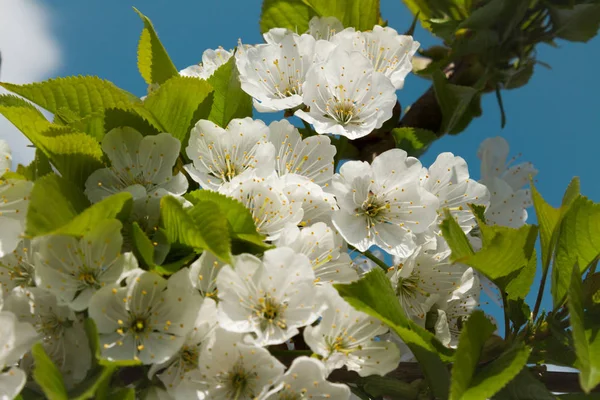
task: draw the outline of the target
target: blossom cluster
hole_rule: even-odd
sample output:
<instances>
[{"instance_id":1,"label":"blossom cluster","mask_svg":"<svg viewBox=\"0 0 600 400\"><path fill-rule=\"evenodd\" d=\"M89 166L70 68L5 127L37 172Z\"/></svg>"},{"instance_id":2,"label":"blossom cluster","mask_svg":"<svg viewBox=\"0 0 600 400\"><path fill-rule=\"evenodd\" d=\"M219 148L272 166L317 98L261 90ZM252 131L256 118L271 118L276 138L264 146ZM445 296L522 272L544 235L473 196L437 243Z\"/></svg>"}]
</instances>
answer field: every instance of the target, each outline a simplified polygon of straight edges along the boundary
<instances>
[{"instance_id":1,"label":"blossom cluster","mask_svg":"<svg viewBox=\"0 0 600 400\"><path fill-rule=\"evenodd\" d=\"M380 321L351 307L337 292L332 284L356 281L370 266L360 255L376 248L393 260L386 272L401 307L418 324L432 331L445 346L455 347L463 319L479 306L480 276L469 267L450 262L450 250L439 227L448 209L476 248L481 245L471 204L485 206L486 223L515 227L525 224L530 199L526 184L537 171L529 164L507 165L508 145L502 138L489 138L480 146L481 181L472 180L465 159L443 152L429 168L399 148L380 154L371 162L347 161L335 172L336 148L327 134L362 137L389 119L418 43L392 29L377 26L367 33L344 28L333 18L315 18L304 35L277 28L265 34L265 44L239 46L235 53L220 49L205 52L202 65L188 68L180 74L206 79L231 57L235 57L242 88L253 97L256 109L263 112L287 110L313 125L318 135L304 136L287 119L268 124L251 118L233 119L224 127L203 119L196 123L185 146L168 133L146 136L132 128L114 128L102 139L102 149L109 163L86 178L85 194L92 205L118 192L129 192L134 199L130 220L107 219L80 238L57 233L31 238L25 235L29 198L34 182L8 178L0 183L0 398L14 398L25 385L32 366L29 350L39 341L61 372L68 390L83 381L94 364L83 319L92 318L98 331L101 356L111 361L135 361L148 366L149 386L139 395L147 398L250 399L350 398L350 387L327 380L333 370L345 368L362 376L387 374L412 355L401 340ZM141 268L133 253L129 224L135 222L150 236L160 224L160 199L172 195L186 208L192 205L183 197L192 185L236 199L250 211L257 230L271 247L262 254L236 254L228 264L206 250L169 277ZM308 356L297 357L287 368L275 355L290 349L307 349ZM10 170L10 150L0 142L0 172ZM180 152L189 162L173 174Z\"/></svg>"}]
</instances>

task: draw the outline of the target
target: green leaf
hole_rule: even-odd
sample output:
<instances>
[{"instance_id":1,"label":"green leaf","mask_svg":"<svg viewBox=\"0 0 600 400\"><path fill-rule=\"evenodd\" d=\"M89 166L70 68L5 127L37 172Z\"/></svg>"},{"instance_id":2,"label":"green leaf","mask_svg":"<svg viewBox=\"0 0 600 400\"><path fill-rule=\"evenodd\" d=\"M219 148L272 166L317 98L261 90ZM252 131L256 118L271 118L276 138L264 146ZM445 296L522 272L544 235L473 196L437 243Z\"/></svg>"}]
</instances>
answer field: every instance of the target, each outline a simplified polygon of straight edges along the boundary
<instances>
[{"instance_id":1,"label":"green leaf","mask_svg":"<svg viewBox=\"0 0 600 400\"><path fill-rule=\"evenodd\" d=\"M442 232L445 239L448 243L452 251L451 257L453 261L460 259L466 258L474 254L474 252L468 239L459 224L452 216L449 210L444 209L445 217L440 226Z\"/></svg>"},{"instance_id":2,"label":"green leaf","mask_svg":"<svg viewBox=\"0 0 600 400\"><path fill-rule=\"evenodd\" d=\"M600 26L600 4L589 3L591 4L580 4L574 5L571 9L567 8L550 7L550 16L556 37L571 41L586 42L595 37Z\"/></svg>"},{"instance_id":3,"label":"green leaf","mask_svg":"<svg viewBox=\"0 0 600 400\"><path fill-rule=\"evenodd\" d=\"M59 370L47 354L42 344L38 343L33 346L31 351L34 361L33 377L35 381L49 400L67 400L68 397L62 376Z\"/></svg>"},{"instance_id":4,"label":"green leaf","mask_svg":"<svg viewBox=\"0 0 600 400\"><path fill-rule=\"evenodd\" d=\"M164 129L151 113L143 107L139 106L140 107L124 108L112 108L105 110L103 118L104 128L106 132L118 127L131 127L135 129L143 135L152 135L160 133L164 131Z\"/></svg>"},{"instance_id":5,"label":"green leaf","mask_svg":"<svg viewBox=\"0 0 600 400\"><path fill-rule=\"evenodd\" d=\"M96 394L101 386L109 384L113 374L117 370L116 366L113 365L100 368L97 372L77 385L73 392L69 393L69 398L73 400L84 400L97 398Z\"/></svg>"},{"instance_id":6,"label":"green leaf","mask_svg":"<svg viewBox=\"0 0 600 400\"><path fill-rule=\"evenodd\" d=\"M463 20L468 14L469 8L468 3L463 0L403 0L403 1L413 14L418 16L423 26L430 29L431 19L444 19L448 18L452 20Z\"/></svg>"},{"instance_id":7,"label":"green leaf","mask_svg":"<svg viewBox=\"0 0 600 400\"><path fill-rule=\"evenodd\" d=\"M449 245L453 252L452 259L470 266L484 274L508 294L508 299L524 298L528 293L535 274L535 245L537 234L537 226L525 225L518 229L480 224L483 240L483 246L480 251L471 255L464 256L464 250L456 246L456 239L452 236L459 236L456 232L450 235L444 234L450 238Z\"/></svg>"},{"instance_id":8,"label":"green leaf","mask_svg":"<svg viewBox=\"0 0 600 400\"><path fill-rule=\"evenodd\" d=\"M28 166L18 165L16 172L21 175L26 179L30 181L34 181L48 174L53 173L52 168L46 155L40 150L36 148L34 160Z\"/></svg>"},{"instance_id":9,"label":"green leaf","mask_svg":"<svg viewBox=\"0 0 600 400\"><path fill-rule=\"evenodd\" d=\"M572 201L571 205L565 213L561 222L556 245L556 252L553 265L552 276L552 292L555 307L561 304L568 291L572 274L573 265L577 263L585 269L591 263L600 255L600 204L594 203L585 197L581 196Z\"/></svg>"},{"instance_id":10,"label":"green leaf","mask_svg":"<svg viewBox=\"0 0 600 400\"><path fill-rule=\"evenodd\" d=\"M569 289L568 298L568 306L576 356L577 356L575 367L580 371L579 380L581 386L587 394L593 389L600 384L600 359L598 356L600 353L600 339L598 332L600 325L595 318L586 318L584 311L584 302L581 279L581 273L577 262L572 269L572 276Z\"/></svg>"},{"instance_id":11,"label":"green leaf","mask_svg":"<svg viewBox=\"0 0 600 400\"><path fill-rule=\"evenodd\" d=\"M52 233L77 236L79 237L84 235L92 229L99 223L111 219L118 219L123 222L127 221L130 212L133 206L133 200L132 195L128 192L121 192L110 196L84 210L67 223L56 230Z\"/></svg>"},{"instance_id":12,"label":"green leaf","mask_svg":"<svg viewBox=\"0 0 600 400\"><path fill-rule=\"evenodd\" d=\"M191 210L185 210L179 201L171 196L161 198L161 215L167 236L170 242L174 242L200 250L206 249L225 262L230 262L231 252L231 243L227 218L221 211L218 205L211 201L200 201Z\"/></svg>"},{"instance_id":13,"label":"green leaf","mask_svg":"<svg viewBox=\"0 0 600 400\"><path fill-rule=\"evenodd\" d=\"M482 311L476 309L469 317L460 334L459 342L455 357L455 361L452 368L452 375L450 393L450 400L457 400L462 399L464 394L469 388L474 376L485 343L492 335L496 327L490 322Z\"/></svg>"},{"instance_id":14,"label":"green leaf","mask_svg":"<svg viewBox=\"0 0 600 400\"><path fill-rule=\"evenodd\" d=\"M364 275L361 280L348 284L338 284L334 285L342 297L357 310L368 314L379 319L390 327L410 348L422 367L426 378L435 396L441 398L448 398L450 380L449 373L442 359L449 361L451 357L452 351L444 346L429 332L417 325L405 315L395 295L392 287L384 272L377 268Z\"/></svg>"},{"instance_id":15,"label":"green leaf","mask_svg":"<svg viewBox=\"0 0 600 400\"><path fill-rule=\"evenodd\" d=\"M110 399L113 400L134 400L136 399L135 394L135 389L131 388L127 389L128 388L123 388L116 392L112 393L111 392Z\"/></svg>"},{"instance_id":16,"label":"green leaf","mask_svg":"<svg viewBox=\"0 0 600 400\"><path fill-rule=\"evenodd\" d=\"M540 229L540 234L542 254L542 263L543 271L547 271L554 251L557 227L558 227L561 217L561 210L553 207L544 200L535 187L531 182L532 198L535 209L538 222Z\"/></svg>"},{"instance_id":17,"label":"green leaf","mask_svg":"<svg viewBox=\"0 0 600 400\"><path fill-rule=\"evenodd\" d=\"M469 120L477 114L472 113L471 104L475 99L479 91L471 87L455 85L449 83L442 72L439 70L433 73L433 78L435 94L443 114L442 126L440 130L441 133L459 133L463 128L465 116Z\"/></svg>"},{"instance_id":18,"label":"green leaf","mask_svg":"<svg viewBox=\"0 0 600 400\"><path fill-rule=\"evenodd\" d=\"M258 233L254 220L250 211L239 201L223 195L219 193L207 190L196 190L183 196L194 205L206 201L210 201L218 205L221 211L225 216L231 228L231 232L237 237L244 240L252 242L261 243L264 241L264 237Z\"/></svg>"},{"instance_id":19,"label":"green leaf","mask_svg":"<svg viewBox=\"0 0 600 400\"><path fill-rule=\"evenodd\" d=\"M5 83L0 83L2 87L28 100L53 113L57 113L60 109L66 109L82 118L107 108L116 107L125 107L133 103L140 103L139 98L117 87L111 82L92 76L75 76L71 77L51 79L43 82L20 85Z\"/></svg>"},{"instance_id":20,"label":"green leaf","mask_svg":"<svg viewBox=\"0 0 600 400\"><path fill-rule=\"evenodd\" d=\"M405 150L410 156L417 157L421 156L426 151L430 144L438 138L436 134L430 131L425 129L407 127L393 128L391 132L397 148Z\"/></svg>"},{"instance_id":21,"label":"green leaf","mask_svg":"<svg viewBox=\"0 0 600 400\"><path fill-rule=\"evenodd\" d=\"M302 33L308 30L308 24L311 18L315 16L323 17L333 16L340 20L345 28L352 27L362 31L372 30L375 25L381 23L379 0L330 0L326 1L318 0L264 0L263 3L260 23L261 33L273 28L287 28L295 32Z\"/></svg>"},{"instance_id":22,"label":"green leaf","mask_svg":"<svg viewBox=\"0 0 600 400\"><path fill-rule=\"evenodd\" d=\"M0 113L16 126L28 139L50 159L58 171L66 178L81 187L92 172L102 166L102 152L100 144L94 138L83 133L71 132L70 128L52 124L31 104L13 96L0 96Z\"/></svg>"},{"instance_id":23,"label":"green leaf","mask_svg":"<svg viewBox=\"0 0 600 400\"><path fill-rule=\"evenodd\" d=\"M181 141L184 149L188 140L190 131L194 124L200 119L206 119L209 115L213 100L212 87L204 80L191 77L182 77L178 76L168 80L158 89L150 94L146 99L144 103L145 108L150 111L165 129L169 133Z\"/></svg>"},{"instance_id":24,"label":"green leaf","mask_svg":"<svg viewBox=\"0 0 600 400\"><path fill-rule=\"evenodd\" d=\"M556 399L549 391L542 382L534 377L528 369L524 368L510 383L494 396L493 400L529 400L533 399L540 400L554 400Z\"/></svg>"},{"instance_id":25,"label":"green leaf","mask_svg":"<svg viewBox=\"0 0 600 400\"><path fill-rule=\"evenodd\" d=\"M26 227L26 231L28 235L33 237L43 235L54 231L66 225L70 222L80 213L88 207L89 203L83 192L72 183L54 174L49 174L37 180L31 192Z\"/></svg>"},{"instance_id":26,"label":"green leaf","mask_svg":"<svg viewBox=\"0 0 600 400\"><path fill-rule=\"evenodd\" d=\"M571 205L574 200L580 197L580 181L578 177L574 177L569 184L563 196L562 202L561 206L563 207Z\"/></svg>"},{"instance_id":27,"label":"green leaf","mask_svg":"<svg viewBox=\"0 0 600 400\"><path fill-rule=\"evenodd\" d=\"M399 400L410 400L417 399L419 392L417 386L394 378L384 377L376 375L371 375L364 379L363 389L372 396L376 397L389 396L394 399Z\"/></svg>"},{"instance_id":28,"label":"green leaf","mask_svg":"<svg viewBox=\"0 0 600 400\"><path fill-rule=\"evenodd\" d=\"M469 388L464 393L461 399L466 400L485 400L490 398L504 387L518 375L522 371L526 364L531 350L522 343L517 343L498 358L480 369L472 380Z\"/></svg>"},{"instance_id":29,"label":"green leaf","mask_svg":"<svg viewBox=\"0 0 600 400\"><path fill-rule=\"evenodd\" d=\"M253 110L252 99L247 93L242 90L239 78L239 73L235 64L235 57L232 57L227 63L219 67L207 81L214 89L214 98L208 119L225 128L232 119L237 118L251 117Z\"/></svg>"},{"instance_id":30,"label":"green leaf","mask_svg":"<svg viewBox=\"0 0 600 400\"><path fill-rule=\"evenodd\" d=\"M179 75L179 72L171 60L164 47L160 41L151 21L144 15L134 7L134 11L140 16L144 24L144 28L141 35L138 46L138 68L141 75L148 84L162 84L172 77Z\"/></svg>"},{"instance_id":31,"label":"green leaf","mask_svg":"<svg viewBox=\"0 0 600 400\"><path fill-rule=\"evenodd\" d=\"M155 266L154 261L154 247L151 240L147 237L145 233L136 222L133 222L131 229L131 233L133 245L133 251L136 258L145 269L151 270Z\"/></svg>"}]
</instances>

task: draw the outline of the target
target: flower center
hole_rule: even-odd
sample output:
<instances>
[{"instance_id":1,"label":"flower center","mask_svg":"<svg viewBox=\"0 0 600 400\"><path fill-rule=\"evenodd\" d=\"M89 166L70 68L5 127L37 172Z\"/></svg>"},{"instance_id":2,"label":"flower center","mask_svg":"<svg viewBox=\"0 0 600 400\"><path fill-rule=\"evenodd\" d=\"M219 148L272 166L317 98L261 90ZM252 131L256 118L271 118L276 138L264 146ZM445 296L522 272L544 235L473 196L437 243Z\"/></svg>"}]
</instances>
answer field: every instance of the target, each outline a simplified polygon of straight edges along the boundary
<instances>
[{"instance_id":1,"label":"flower center","mask_svg":"<svg viewBox=\"0 0 600 400\"><path fill-rule=\"evenodd\" d=\"M90 272L83 272L79 275L78 279L83 282L90 286L92 286L96 284L96 280L94 274Z\"/></svg>"},{"instance_id":2,"label":"flower center","mask_svg":"<svg viewBox=\"0 0 600 400\"><path fill-rule=\"evenodd\" d=\"M364 214L371 218L375 218L384 210L390 209L390 205L388 201L383 202L379 199L377 197L373 192L369 192L367 199L363 202L362 206L362 210Z\"/></svg>"},{"instance_id":3,"label":"flower center","mask_svg":"<svg viewBox=\"0 0 600 400\"><path fill-rule=\"evenodd\" d=\"M355 337L350 336L344 333L335 337L325 337L325 343L331 355L336 352L348 355L355 351L363 349L360 345L356 346L352 343L356 341Z\"/></svg>"},{"instance_id":4,"label":"flower center","mask_svg":"<svg viewBox=\"0 0 600 400\"><path fill-rule=\"evenodd\" d=\"M226 374L223 378L223 385L228 388L229 396L227 397L236 400L242 398L250 398L254 397L255 379L257 375L255 372L251 372L245 369L242 362L238 361Z\"/></svg>"},{"instance_id":5,"label":"flower center","mask_svg":"<svg viewBox=\"0 0 600 400\"><path fill-rule=\"evenodd\" d=\"M131 328L134 332L139 333L143 332L145 330L146 326L146 320L141 318L138 318L134 320L131 326Z\"/></svg>"},{"instance_id":6,"label":"flower center","mask_svg":"<svg viewBox=\"0 0 600 400\"><path fill-rule=\"evenodd\" d=\"M194 346L184 346L181 354L181 358L186 367L185 370L191 370L196 369L198 365L199 355L198 348Z\"/></svg>"},{"instance_id":7,"label":"flower center","mask_svg":"<svg viewBox=\"0 0 600 400\"><path fill-rule=\"evenodd\" d=\"M262 319L262 324L265 328L267 324L275 324L282 329L286 329L287 325L284 318L284 314L286 306L285 304L281 304L277 302L272 298L267 295L259 299L259 303L255 310L256 315Z\"/></svg>"}]
</instances>

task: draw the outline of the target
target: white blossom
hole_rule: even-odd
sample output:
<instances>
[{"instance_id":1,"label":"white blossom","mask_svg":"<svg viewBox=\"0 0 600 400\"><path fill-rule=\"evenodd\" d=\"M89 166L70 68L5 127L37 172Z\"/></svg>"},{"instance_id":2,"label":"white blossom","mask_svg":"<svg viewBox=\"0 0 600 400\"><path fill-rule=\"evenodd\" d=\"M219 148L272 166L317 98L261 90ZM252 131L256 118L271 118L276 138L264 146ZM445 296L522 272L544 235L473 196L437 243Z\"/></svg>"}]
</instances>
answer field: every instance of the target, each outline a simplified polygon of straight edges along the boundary
<instances>
[{"instance_id":1,"label":"white blossom","mask_svg":"<svg viewBox=\"0 0 600 400\"><path fill-rule=\"evenodd\" d=\"M338 47L332 51L324 62L315 66L308 71L305 82L302 87L304 104L308 107L308 111L300 110L296 111L296 115L307 122L312 124L318 133L327 133L345 136L351 139L356 139L367 135L390 118L397 100L394 87L388 78L380 72L376 72L368 59L359 52L348 52Z\"/></svg>"},{"instance_id":2,"label":"white blossom","mask_svg":"<svg viewBox=\"0 0 600 400\"><path fill-rule=\"evenodd\" d=\"M263 346L283 343L297 334L299 328L310 324L318 318L321 307L316 298L316 290L313 283L315 278L310 262L305 255L296 253L290 248L281 247L264 252L263 261L249 254L243 254L234 258L234 266L224 266L217 278L220 300L218 307L220 326L230 331L243 333L250 332L255 334L253 341L256 345Z\"/></svg>"},{"instance_id":3,"label":"white blossom","mask_svg":"<svg viewBox=\"0 0 600 400\"><path fill-rule=\"evenodd\" d=\"M188 334L181 349L165 363L152 365L149 374L154 375L158 370L165 369L158 376L165 386L170 394L174 394L179 384L184 380L187 373L197 369L201 358L205 355L201 353L201 345L211 338L218 324L217 313L217 307L214 300L207 298L202 301L193 329Z\"/></svg>"},{"instance_id":4,"label":"white blossom","mask_svg":"<svg viewBox=\"0 0 600 400\"><path fill-rule=\"evenodd\" d=\"M282 181L274 174L266 178L259 177L251 171L247 171L221 187L218 192L238 200L250 210L259 233L267 236L267 240L273 240L277 239L287 224L291 223L297 225L303 220L302 202L292 200L285 195Z\"/></svg>"},{"instance_id":5,"label":"white blossom","mask_svg":"<svg viewBox=\"0 0 600 400\"><path fill-rule=\"evenodd\" d=\"M199 304L195 302L188 276L189 272L185 268L170 277L168 281L153 272L143 272L130 278L125 288L115 285L108 285L98 291L90 300L89 314L96 324L103 356L111 360L139 360L144 364L163 363L175 354L184 343L187 335L193 328L197 317Z\"/></svg>"},{"instance_id":6,"label":"white blossom","mask_svg":"<svg viewBox=\"0 0 600 400\"><path fill-rule=\"evenodd\" d=\"M312 67L315 51L315 38L309 35L298 35L294 33L278 32L272 35L273 41L279 41L246 48L240 45L235 55L242 89L254 98L254 107L261 112L272 112L281 110L292 109L302 104L302 87L307 71Z\"/></svg>"},{"instance_id":7,"label":"white blossom","mask_svg":"<svg viewBox=\"0 0 600 400\"><path fill-rule=\"evenodd\" d=\"M303 215L299 225L303 226L314 223L319 222L331 223L331 217L333 212L338 209L336 200L333 194L327 192L318 185L312 182L306 177L294 174L286 174L280 181L285 195L291 203L301 204Z\"/></svg>"},{"instance_id":8,"label":"white blossom","mask_svg":"<svg viewBox=\"0 0 600 400\"><path fill-rule=\"evenodd\" d=\"M399 35L397 31L393 28L376 25L371 31L360 32L350 28L343 30L332 37L331 42L348 51L357 51L364 55L371 63L376 71L383 74L390 79L396 89L403 89L405 77L412 71L412 58L420 44L410 36L406 35Z\"/></svg>"},{"instance_id":9,"label":"white blossom","mask_svg":"<svg viewBox=\"0 0 600 400\"><path fill-rule=\"evenodd\" d=\"M177 398L195 398L203 400L249 400L262 399L269 389L283 374L284 366L265 349L248 344L243 341L241 334L231 332L218 328L213 337L209 342L202 346L199 370L188 373L186 378L178 388L177 393Z\"/></svg>"},{"instance_id":10,"label":"white blossom","mask_svg":"<svg viewBox=\"0 0 600 400\"><path fill-rule=\"evenodd\" d=\"M35 286L35 274L34 255L36 251L35 241L27 239L22 239L14 250L10 253L0 258L0 284L6 293L10 292L13 288L18 286L23 287L30 287Z\"/></svg>"},{"instance_id":11,"label":"white blossom","mask_svg":"<svg viewBox=\"0 0 600 400\"><path fill-rule=\"evenodd\" d=\"M11 150L6 141L0 139L0 178L6 172L10 171L12 163L12 154Z\"/></svg>"},{"instance_id":12,"label":"white blossom","mask_svg":"<svg viewBox=\"0 0 600 400\"><path fill-rule=\"evenodd\" d=\"M58 300L54 294L41 288L20 288L15 288L6 302L6 308L13 312L21 321L30 323L38 333L42 340L43 347L48 355L61 372L66 386L71 388L84 379L92 365L92 356L82 319L75 314L68 306L59 304ZM26 357L20 365L26 369L31 369L33 366L31 357Z\"/></svg>"},{"instance_id":13,"label":"white blossom","mask_svg":"<svg viewBox=\"0 0 600 400\"><path fill-rule=\"evenodd\" d=\"M460 264L453 264L449 259L450 251L436 253L423 251L418 247L411 256L403 260L396 258L394 262L394 267L388 274L395 292L402 307L407 315L423 320L429 310L436 301L449 298L452 294L461 284L461 279L467 267Z\"/></svg>"},{"instance_id":14,"label":"white blossom","mask_svg":"<svg viewBox=\"0 0 600 400\"><path fill-rule=\"evenodd\" d=\"M121 234L122 224L117 220L105 220L94 227L80 239L67 235L49 235L40 238L37 243L37 251L35 255L35 265L40 287L47 289L75 310L80 311L86 309L93 294L102 287L117 282L122 274L124 265L124 259L120 253L123 241Z\"/></svg>"},{"instance_id":15,"label":"white blossom","mask_svg":"<svg viewBox=\"0 0 600 400\"><path fill-rule=\"evenodd\" d=\"M374 245L391 254L403 257L409 256L416 247L414 234L425 232L437 217L438 199L419 185L419 176L422 168L420 162L412 157L408 157L404 150L394 149L385 152L376 157L372 165L359 161L349 161L342 165L340 172L333 177L332 191L336 196L340 210L333 212L333 223L345 240L360 251L365 251Z\"/></svg>"},{"instance_id":16,"label":"white blossom","mask_svg":"<svg viewBox=\"0 0 600 400\"><path fill-rule=\"evenodd\" d=\"M187 191L188 183L184 175L180 172L173 176L173 168L179 155L181 142L168 133L163 133L156 135L144 136L133 128L124 127L113 129L104 136L102 143L102 149L111 162L111 166L94 171L87 179L85 193L93 204L115 193L126 191L132 193L134 200L134 220L141 222L144 228L151 228L157 225L159 210L160 198L166 195L181 196Z\"/></svg>"},{"instance_id":17,"label":"white blossom","mask_svg":"<svg viewBox=\"0 0 600 400\"><path fill-rule=\"evenodd\" d=\"M322 17L314 16L309 22L309 28L306 33L314 37L318 40L330 40L338 33L343 31L344 27L342 23L335 17Z\"/></svg>"},{"instance_id":18,"label":"white blossom","mask_svg":"<svg viewBox=\"0 0 600 400\"><path fill-rule=\"evenodd\" d=\"M448 208L465 233L469 232L476 226L476 218L470 209L469 204L488 206L490 195L486 186L470 179L467 165L464 159L447 152L439 154L436 160L428 169L423 171L421 177L421 183L424 188L439 199L438 223L444 219L443 209Z\"/></svg>"},{"instance_id":19,"label":"white blossom","mask_svg":"<svg viewBox=\"0 0 600 400\"><path fill-rule=\"evenodd\" d=\"M29 204L29 197L33 186L33 182L22 180L13 179L5 180L0 179L0 227L0 258L10 253L18 246L20 239L25 230L25 225Z\"/></svg>"},{"instance_id":20,"label":"white blossom","mask_svg":"<svg viewBox=\"0 0 600 400\"><path fill-rule=\"evenodd\" d=\"M208 120L199 120L192 130L186 152L192 163L185 166L191 177L205 189L218 190L222 184L230 181L243 172L249 169L255 170L260 176L266 176L274 171L274 152L273 145L268 142L269 129L262 121L249 118L233 119L225 129Z\"/></svg>"},{"instance_id":21,"label":"white blossom","mask_svg":"<svg viewBox=\"0 0 600 400\"><path fill-rule=\"evenodd\" d=\"M461 280L460 288L455 291L452 296L447 300L440 301L436 305L437 318L434 329L437 337L445 345L449 347L457 347L458 341L463 323L467 320L469 316L479 305L479 300L481 289L480 283L477 275L472 268L468 268L465 272Z\"/></svg>"},{"instance_id":22,"label":"white blossom","mask_svg":"<svg viewBox=\"0 0 600 400\"><path fill-rule=\"evenodd\" d=\"M216 280L219 273L224 264L214 255L208 251L204 251L199 258L190 265L189 272L189 277L193 287L199 292L202 297L212 298L217 299L217 287Z\"/></svg>"},{"instance_id":23,"label":"white blossom","mask_svg":"<svg viewBox=\"0 0 600 400\"><path fill-rule=\"evenodd\" d=\"M306 343L313 352L321 356L324 363L329 371L346 366L348 370L355 371L361 376L366 376L376 374L383 376L397 367L400 359L400 352L395 344L376 338L389 330L384 324L372 317L355 309L341 298L333 288L322 288L325 294L322 299L327 306L318 325L306 327L303 335Z\"/></svg>"},{"instance_id":24,"label":"white blossom","mask_svg":"<svg viewBox=\"0 0 600 400\"><path fill-rule=\"evenodd\" d=\"M297 174L308 178L313 182L321 186L327 186L331 180L334 172L334 157L336 153L336 147L332 145L329 137L320 135L312 136L303 139L298 130L286 120L272 122L269 126L269 131L268 140L275 146L275 170L280 177L289 174Z\"/></svg>"},{"instance_id":25,"label":"white blossom","mask_svg":"<svg viewBox=\"0 0 600 400\"><path fill-rule=\"evenodd\" d=\"M40 337L32 325L26 322L21 322L11 311L3 311L3 305L4 301L2 287L0 287L0 399L5 400L11 400L17 397L26 383L26 373L21 369L15 366L23 356Z\"/></svg>"},{"instance_id":26,"label":"white blossom","mask_svg":"<svg viewBox=\"0 0 600 400\"><path fill-rule=\"evenodd\" d=\"M199 64L192 65L184 69L179 72L181 76L190 77L196 77L202 79L209 79L219 67L227 63L234 53L226 50L221 47L217 49L209 49L205 50L202 56L202 62Z\"/></svg>"},{"instance_id":27,"label":"white blossom","mask_svg":"<svg viewBox=\"0 0 600 400\"><path fill-rule=\"evenodd\" d=\"M288 226L284 231L280 237L275 243L278 247L288 247L299 253L306 255L310 260L315 276L315 282L319 284L328 283L347 283L358 279L358 274L352 265L352 261L343 246L342 239L336 231L324 223L320 222L301 229L293 225Z\"/></svg>"},{"instance_id":28,"label":"white blossom","mask_svg":"<svg viewBox=\"0 0 600 400\"><path fill-rule=\"evenodd\" d=\"M530 177L535 177L538 172L531 163L522 163L512 166L510 165L517 159L513 158L507 163L509 149L507 141L501 137L487 138L479 147L478 156L481 160L481 178L480 182L487 186L491 194L490 205L486 210L486 220L488 224L505 226L517 228L525 224L528 216L526 209L532 205L530 190L522 188L529 183Z\"/></svg>"},{"instance_id":29,"label":"white blossom","mask_svg":"<svg viewBox=\"0 0 600 400\"><path fill-rule=\"evenodd\" d=\"M264 400L314 399L345 400L350 398L350 388L344 384L332 383L326 380L328 372L324 364L317 359L303 356L295 359L288 370L275 385L277 388L269 392ZM278 386L284 386L279 389Z\"/></svg>"}]
</instances>

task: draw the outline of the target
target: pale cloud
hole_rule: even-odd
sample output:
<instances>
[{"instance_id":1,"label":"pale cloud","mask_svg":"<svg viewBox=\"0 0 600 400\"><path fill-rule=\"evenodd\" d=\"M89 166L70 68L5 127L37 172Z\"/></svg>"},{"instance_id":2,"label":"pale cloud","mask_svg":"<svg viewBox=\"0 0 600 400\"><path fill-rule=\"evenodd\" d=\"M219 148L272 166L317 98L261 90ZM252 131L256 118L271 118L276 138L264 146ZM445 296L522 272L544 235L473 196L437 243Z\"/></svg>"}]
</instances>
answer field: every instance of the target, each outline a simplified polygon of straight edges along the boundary
<instances>
[{"instance_id":1,"label":"pale cloud","mask_svg":"<svg viewBox=\"0 0 600 400\"><path fill-rule=\"evenodd\" d=\"M47 79L55 73L60 65L61 53L57 40L52 28L52 12L38 0L0 0L0 50L2 58L2 64L0 72L0 81L21 84ZM0 116L0 139L6 140L13 150L14 167L18 163L28 163L33 157L33 149L26 147L30 142L10 123L4 117ZM1 88L0 93L4 93Z\"/></svg>"}]
</instances>

